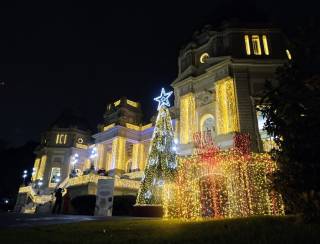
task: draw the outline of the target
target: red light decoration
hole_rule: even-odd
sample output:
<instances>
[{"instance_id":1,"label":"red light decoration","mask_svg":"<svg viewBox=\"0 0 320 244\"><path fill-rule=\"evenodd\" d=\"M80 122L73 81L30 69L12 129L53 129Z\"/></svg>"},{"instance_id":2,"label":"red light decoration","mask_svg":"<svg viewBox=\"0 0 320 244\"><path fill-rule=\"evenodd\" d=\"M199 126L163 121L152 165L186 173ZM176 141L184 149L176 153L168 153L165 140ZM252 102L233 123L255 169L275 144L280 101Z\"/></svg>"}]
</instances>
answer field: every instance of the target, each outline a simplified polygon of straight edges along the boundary
<instances>
[{"instance_id":1,"label":"red light decoration","mask_svg":"<svg viewBox=\"0 0 320 244\"><path fill-rule=\"evenodd\" d=\"M202 163L206 163L210 165L215 165L217 162L217 155L220 150L220 149L214 142L212 138L211 131L209 130L207 131L194 133L193 137L194 141L196 155L197 155Z\"/></svg>"},{"instance_id":2,"label":"red light decoration","mask_svg":"<svg viewBox=\"0 0 320 244\"><path fill-rule=\"evenodd\" d=\"M213 141L210 133L197 133L194 135L195 155L188 157L183 157L179 158L177 177L175 182L169 185L165 186L164 208L165 212L165 217L170 218L196 219L201 218L206 218L245 217L253 215L280 215L284 214L284 210L281 195L273 191L267 179L267 175L276 170L276 164L271 159L268 154L251 153L250 149L251 143L249 134L236 133L234 137L234 144L233 148L226 150L221 150Z\"/></svg>"}]
</instances>

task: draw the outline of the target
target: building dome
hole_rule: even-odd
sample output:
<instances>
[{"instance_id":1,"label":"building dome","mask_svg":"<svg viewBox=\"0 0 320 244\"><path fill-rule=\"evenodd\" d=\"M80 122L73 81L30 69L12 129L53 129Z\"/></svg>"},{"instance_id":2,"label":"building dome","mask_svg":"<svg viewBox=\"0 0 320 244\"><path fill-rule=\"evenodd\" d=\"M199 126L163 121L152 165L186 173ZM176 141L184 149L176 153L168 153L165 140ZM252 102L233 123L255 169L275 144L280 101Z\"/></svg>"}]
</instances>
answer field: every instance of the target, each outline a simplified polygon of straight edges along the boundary
<instances>
[{"instance_id":1,"label":"building dome","mask_svg":"<svg viewBox=\"0 0 320 244\"><path fill-rule=\"evenodd\" d=\"M91 130L91 127L88 121L83 117L75 113L73 110L69 109L68 110L64 110L58 117L55 121L55 122L51 124L49 128L51 129L62 128L74 128L79 129L84 131Z\"/></svg>"}]
</instances>

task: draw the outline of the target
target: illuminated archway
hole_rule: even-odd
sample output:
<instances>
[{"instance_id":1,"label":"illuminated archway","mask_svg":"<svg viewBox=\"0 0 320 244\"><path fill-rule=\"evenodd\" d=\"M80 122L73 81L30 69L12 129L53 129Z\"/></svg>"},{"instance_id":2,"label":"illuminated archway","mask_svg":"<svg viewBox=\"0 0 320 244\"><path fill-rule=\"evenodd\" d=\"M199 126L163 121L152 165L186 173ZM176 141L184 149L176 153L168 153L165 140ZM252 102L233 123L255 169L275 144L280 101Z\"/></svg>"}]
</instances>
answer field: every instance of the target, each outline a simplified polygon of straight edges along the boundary
<instances>
[{"instance_id":1,"label":"illuminated archway","mask_svg":"<svg viewBox=\"0 0 320 244\"><path fill-rule=\"evenodd\" d=\"M213 137L214 136L216 135L215 123L215 119L213 115L211 114L205 114L201 117L200 122L200 131L202 132L206 132L210 130Z\"/></svg>"}]
</instances>

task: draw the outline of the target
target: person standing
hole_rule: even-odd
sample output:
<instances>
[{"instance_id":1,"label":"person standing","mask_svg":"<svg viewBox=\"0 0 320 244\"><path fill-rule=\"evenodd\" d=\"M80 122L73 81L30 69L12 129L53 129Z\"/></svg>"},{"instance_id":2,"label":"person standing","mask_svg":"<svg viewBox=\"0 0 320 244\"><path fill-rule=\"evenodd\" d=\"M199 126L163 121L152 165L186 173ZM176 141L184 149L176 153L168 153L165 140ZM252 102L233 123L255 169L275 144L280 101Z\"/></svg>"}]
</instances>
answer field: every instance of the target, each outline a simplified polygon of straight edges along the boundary
<instances>
[{"instance_id":1,"label":"person standing","mask_svg":"<svg viewBox=\"0 0 320 244\"><path fill-rule=\"evenodd\" d=\"M62 188L58 188L55 192L55 203L53 208L52 211L53 214L57 213L58 215L61 211L62 201L62 196L63 190Z\"/></svg>"}]
</instances>

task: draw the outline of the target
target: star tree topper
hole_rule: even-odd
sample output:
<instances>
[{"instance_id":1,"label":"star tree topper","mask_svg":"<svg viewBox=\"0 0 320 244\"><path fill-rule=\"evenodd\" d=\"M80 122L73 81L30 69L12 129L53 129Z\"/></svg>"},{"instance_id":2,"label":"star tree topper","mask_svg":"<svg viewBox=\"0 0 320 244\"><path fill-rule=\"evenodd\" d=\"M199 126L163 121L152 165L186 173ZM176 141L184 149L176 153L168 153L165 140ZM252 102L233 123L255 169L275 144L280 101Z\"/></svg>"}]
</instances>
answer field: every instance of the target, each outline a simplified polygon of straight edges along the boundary
<instances>
[{"instance_id":1,"label":"star tree topper","mask_svg":"<svg viewBox=\"0 0 320 244\"><path fill-rule=\"evenodd\" d=\"M159 110L162 106L166 106L169 107L170 105L169 98L172 94L173 92L171 91L166 93L164 89L164 88L161 89L161 93L160 96L159 96L153 99L158 102L158 106L157 110Z\"/></svg>"}]
</instances>

